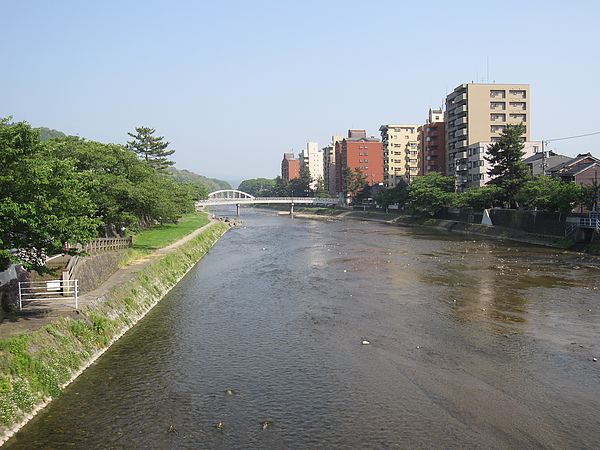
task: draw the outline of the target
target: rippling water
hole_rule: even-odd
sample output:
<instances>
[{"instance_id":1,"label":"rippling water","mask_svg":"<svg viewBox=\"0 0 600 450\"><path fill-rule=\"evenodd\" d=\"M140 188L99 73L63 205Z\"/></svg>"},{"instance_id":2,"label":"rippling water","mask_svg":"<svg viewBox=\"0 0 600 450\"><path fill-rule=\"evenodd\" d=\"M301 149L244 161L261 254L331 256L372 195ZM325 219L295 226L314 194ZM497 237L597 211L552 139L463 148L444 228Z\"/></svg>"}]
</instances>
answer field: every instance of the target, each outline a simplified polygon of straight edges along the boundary
<instances>
[{"instance_id":1,"label":"rippling water","mask_svg":"<svg viewBox=\"0 0 600 450\"><path fill-rule=\"evenodd\" d=\"M597 448L600 441L600 364L592 360L600 357L600 261L545 248L471 238L425 229L398 228L374 223L312 221L243 209L244 226L229 230L209 253L159 305L5 446L12 448L550 448Z\"/></svg>"}]
</instances>

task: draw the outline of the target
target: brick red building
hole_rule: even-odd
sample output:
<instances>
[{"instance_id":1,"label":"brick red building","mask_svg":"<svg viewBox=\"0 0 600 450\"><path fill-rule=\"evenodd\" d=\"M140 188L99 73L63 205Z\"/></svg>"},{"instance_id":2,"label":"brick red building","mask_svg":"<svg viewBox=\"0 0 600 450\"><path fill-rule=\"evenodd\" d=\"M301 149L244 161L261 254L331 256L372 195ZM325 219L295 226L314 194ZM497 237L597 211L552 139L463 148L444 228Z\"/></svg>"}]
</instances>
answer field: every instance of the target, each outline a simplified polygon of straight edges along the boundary
<instances>
[{"instance_id":1,"label":"brick red building","mask_svg":"<svg viewBox=\"0 0 600 450\"><path fill-rule=\"evenodd\" d=\"M284 155L281 166L281 175L282 179L289 181L292 179L299 177L300 169L300 160L295 157L294 153L284 153Z\"/></svg>"},{"instance_id":2,"label":"brick red building","mask_svg":"<svg viewBox=\"0 0 600 450\"><path fill-rule=\"evenodd\" d=\"M418 134L419 170L418 175L425 175L431 172L441 172L442 175L446 175L446 138L446 125L443 119L443 112L440 110L434 110L430 109L428 123L418 128Z\"/></svg>"},{"instance_id":3,"label":"brick red building","mask_svg":"<svg viewBox=\"0 0 600 450\"><path fill-rule=\"evenodd\" d=\"M366 178L370 186L383 182L383 164L382 145L380 139L372 137L367 137L366 130L348 130L348 137L335 143L335 158L336 164L335 189L338 194L343 192L343 182L342 175L344 167L348 167L353 171L358 167Z\"/></svg>"}]
</instances>

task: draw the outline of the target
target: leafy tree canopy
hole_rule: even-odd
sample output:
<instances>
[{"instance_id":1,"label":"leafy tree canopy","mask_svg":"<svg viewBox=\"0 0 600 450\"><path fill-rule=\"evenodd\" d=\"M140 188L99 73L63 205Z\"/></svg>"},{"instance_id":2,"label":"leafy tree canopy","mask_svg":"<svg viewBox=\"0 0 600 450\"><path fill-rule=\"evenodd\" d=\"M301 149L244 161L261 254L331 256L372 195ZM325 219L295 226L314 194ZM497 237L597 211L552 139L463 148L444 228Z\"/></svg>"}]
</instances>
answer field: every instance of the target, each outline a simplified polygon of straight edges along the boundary
<instances>
[{"instance_id":1,"label":"leafy tree canopy","mask_svg":"<svg viewBox=\"0 0 600 450\"><path fill-rule=\"evenodd\" d=\"M414 213L424 213L432 216L444 207L449 206L455 198L455 185L454 178L442 176L439 172L432 172L424 176L416 177L410 185L408 189L409 195L409 201L408 210Z\"/></svg>"},{"instance_id":2,"label":"leafy tree canopy","mask_svg":"<svg viewBox=\"0 0 600 450\"><path fill-rule=\"evenodd\" d=\"M29 125L23 122L7 126L7 119L2 119L0 129L0 233L0 270L5 270L12 263L20 262L28 269L44 272L45 256L61 252L62 245L64 241L87 243L97 235L97 229L101 222L96 214L97 209L89 194L90 180L78 172L71 158L58 159L48 157L37 131L32 130ZM11 249L18 250L11 253Z\"/></svg>"},{"instance_id":3,"label":"leafy tree canopy","mask_svg":"<svg viewBox=\"0 0 600 450\"><path fill-rule=\"evenodd\" d=\"M582 199L582 188L574 183L568 183L556 178L540 175L531 180L526 182L521 189L518 195L519 204L526 209L537 210L542 210L554 212L570 212Z\"/></svg>"},{"instance_id":4,"label":"leafy tree canopy","mask_svg":"<svg viewBox=\"0 0 600 450\"><path fill-rule=\"evenodd\" d=\"M265 196L272 188L275 184L275 179L256 178L254 179L248 179L241 182L238 187L239 190L247 193L256 197Z\"/></svg>"},{"instance_id":5,"label":"leafy tree canopy","mask_svg":"<svg viewBox=\"0 0 600 450\"><path fill-rule=\"evenodd\" d=\"M464 208L472 208L479 211L486 209L492 208L497 205L498 199L501 195L501 189L497 186L493 185L481 186L473 186L468 188L464 191L456 196L454 206Z\"/></svg>"}]
</instances>

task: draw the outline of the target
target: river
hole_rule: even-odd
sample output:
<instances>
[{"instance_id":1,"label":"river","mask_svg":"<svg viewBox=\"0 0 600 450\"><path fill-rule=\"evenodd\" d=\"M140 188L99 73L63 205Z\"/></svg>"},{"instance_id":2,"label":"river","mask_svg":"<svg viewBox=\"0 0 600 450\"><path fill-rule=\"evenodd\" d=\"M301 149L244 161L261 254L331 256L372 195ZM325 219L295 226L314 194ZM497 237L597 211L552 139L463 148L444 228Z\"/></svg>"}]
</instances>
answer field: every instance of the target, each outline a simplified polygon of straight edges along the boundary
<instances>
[{"instance_id":1,"label":"river","mask_svg":"<svg viewBox=\"0 0 600 450\"><path fill-rule=\"evenodd\" d=\"M301 219L260 210L242 209L243 225L228 231L211 250L154 309L4 446L8 448L217 448L229 449L326 448L499 448L598 448L600 444L600 361L600 260L548 248L466 236L425 228L401 228L373 222L332 222Z\"/></svg>"}]
</instances>

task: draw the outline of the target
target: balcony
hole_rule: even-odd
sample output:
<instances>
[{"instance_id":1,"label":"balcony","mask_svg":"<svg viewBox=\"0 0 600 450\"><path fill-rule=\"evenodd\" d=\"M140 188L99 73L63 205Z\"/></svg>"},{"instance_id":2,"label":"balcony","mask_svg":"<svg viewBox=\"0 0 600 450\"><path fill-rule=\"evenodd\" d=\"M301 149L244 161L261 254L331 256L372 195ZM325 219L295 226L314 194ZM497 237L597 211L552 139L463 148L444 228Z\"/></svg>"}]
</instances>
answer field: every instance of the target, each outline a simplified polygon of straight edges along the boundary
<instances>
[{"instance_id":1,"label":"balcony","mask_svg":"<svg viewBox=\"0 0 600 450\"><path fill-rule=\"evenodd\" d=\"M456 159L466 159L467 157L467 152L465 151L460 152L456 153Z\"/></svg>"}]
</instances>

